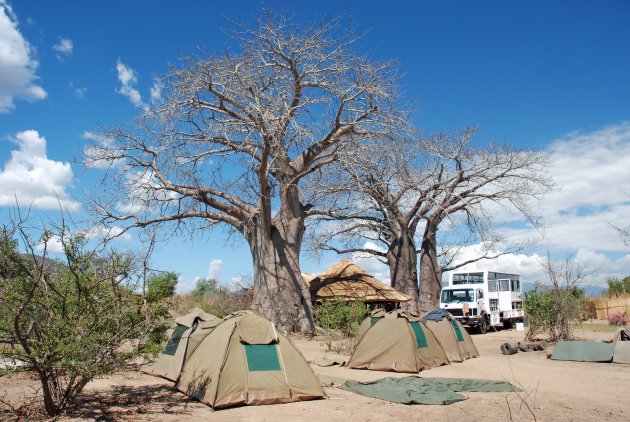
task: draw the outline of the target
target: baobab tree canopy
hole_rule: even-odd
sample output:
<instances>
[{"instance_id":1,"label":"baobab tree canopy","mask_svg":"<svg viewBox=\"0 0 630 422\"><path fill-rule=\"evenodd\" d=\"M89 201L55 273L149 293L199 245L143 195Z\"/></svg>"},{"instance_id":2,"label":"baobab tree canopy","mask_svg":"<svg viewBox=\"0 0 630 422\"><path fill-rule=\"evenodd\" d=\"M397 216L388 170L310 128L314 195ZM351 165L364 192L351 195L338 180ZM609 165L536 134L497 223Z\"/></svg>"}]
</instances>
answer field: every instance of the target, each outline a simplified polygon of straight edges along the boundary
<instances>
[{"instance_id":1,"label":"baobab tree canopy","mask_svg":"<svg viewBox=\"0 0 630 422\"><path fill-rule=\"evenodd\" d=\"M164 225L183 232L205 230L221 223L244 236L251 249L254 269L254 307L286 330L312 329L310 296L299 271L299 257L304 231L304 221L313 205L299 190L300 183L311 174L336 161L347 143L382 136L404 123L404 117L394 109L396 70L390 63L375 62L353 52L353 34L341 31L338 21L302 28L288 20L266 12L253 28L237 22L231 36L234 42L224 54L185 58L164 77L163 99L126 126L105 131L102 138L85 150L86 165L108 168L102 183L109 185L108 196L96 199L96 208L106 221L126 224L125 228Z\"/></svg>"},{"instance_id":2,"label":"baobab tree canopy","mask_svg":"<svg viewBox=\"0 0 630 422\"><path fill-rule=\"evenodd\" d=\"M523 243L502 237L499 213L513 213L533 224L538 223L532 201L551 188L552 182L545 176L546 154L542 151L513 149L500 145L477 146L473 142L477 129L471 128L453 135L443 133L425 137L418 136L402 140L394 138L360 147L335 165L337 172L329 174L328 182L321 184L323 190L329 192L336 207L321 213L319 220L336 222L314 233L316 247L333 250L339 253L362 252L377 256L389 265L392 287L416 299L403 305L412 310L426 312L438 306L442 271L463 265L463 262L452 266L453 250L446 251L440 260L437 235L439 227L447 220L454 226L464 226L469 241L483 244L482 253L471 261L492 258L521 248ZM420 279L418 283L418 254L420 258ZM457 244L464 245L466 241L460 238Z\"/></svg>"}]
</instances>

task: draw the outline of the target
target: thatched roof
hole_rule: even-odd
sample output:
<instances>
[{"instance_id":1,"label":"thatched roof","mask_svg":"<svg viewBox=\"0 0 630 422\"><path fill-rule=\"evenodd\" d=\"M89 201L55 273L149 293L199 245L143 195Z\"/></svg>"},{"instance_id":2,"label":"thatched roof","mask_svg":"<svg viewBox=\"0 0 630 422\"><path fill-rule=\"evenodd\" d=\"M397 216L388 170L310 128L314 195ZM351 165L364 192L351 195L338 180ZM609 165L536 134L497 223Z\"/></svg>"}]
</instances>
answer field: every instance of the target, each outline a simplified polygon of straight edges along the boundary
<instances>
[{"instance_id":1,"label":"thatched roof","mask_svg":"<svg viewBox=\"0 0 630 422\"><path fill-rule=\"evenodd\" d=\"M303 279L305 282L310 284L315 277L316 276L306 273L302 272L301 275Z\"/></svg>"},{"instance_id":2,"label":"thatched roof","mask_svg":"<svg viewBox=\"0 0 630 422\"><path fill-rule=\"evenodd\" d=\"M310 290L313 301L318 302L329 301L343 299L350 301L355 301L362 300L366 302L403 302L411 300L411 298L395 290L391 287L379 281L370 275L358 266L348 261L343 260L331 267L322 274L311 280Z\"/></svg>"}]
</instances>

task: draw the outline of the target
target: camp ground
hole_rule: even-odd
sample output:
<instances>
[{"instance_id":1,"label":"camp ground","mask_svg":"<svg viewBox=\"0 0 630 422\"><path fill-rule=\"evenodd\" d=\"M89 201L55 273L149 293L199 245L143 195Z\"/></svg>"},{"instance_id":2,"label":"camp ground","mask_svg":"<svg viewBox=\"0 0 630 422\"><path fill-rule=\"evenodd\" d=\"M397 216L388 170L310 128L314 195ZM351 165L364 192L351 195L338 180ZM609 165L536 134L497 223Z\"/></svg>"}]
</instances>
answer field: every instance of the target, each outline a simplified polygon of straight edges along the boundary
<instances>
[{"instance_id":1,"label":"camp ground","mask_svg":"<svg viewBox=\"0 0 630 422\"><path fill-rule=\"evenodd\" d=\"M534 420L517 394L512 392L460 392L466 399L449 405L434 405L412 406L394 403L358 394L335 387L324 387L326 399L260 406L240 406L214 411L207 405L173 388L173 382L136 371L128 371L115 376L98 379L86 386L85 399L81 401L78 417L106 420L139 421L281 421L285 420L309 422L320 420L335 421L355 420L359 421L378 420L430 421L435 420L509 421L511 412L512 420ZM507 356L501 354L499 347L503 342L521 339L523 334L512 329L471 336L479 352L479 357L459 363L423 370L419 376L426 378L505 380L522 388L521 396L535 412L537 420L550 421L626 421L630 415L627 404L627 392L620 388L630 382L630 366L621 364L548 360L545 352L530 352ZM313 372L322 380L354 380L358 382L371 382L386 378L406 378L412 374L352 369L337 365L325 367L311 365ZM308 362L324 356L332 360L348 360L349 356L323 351L321 339L301 336L288 336L289 340ZM28 390L37 381L23 375L14 375L10 384L0 384L0 392L15 394ZM595 341L610 340L614 334L599 331L577 330L576 337ZM69 417L61 417L62 421L77 420Z\"/></svg>"}]
</instances>

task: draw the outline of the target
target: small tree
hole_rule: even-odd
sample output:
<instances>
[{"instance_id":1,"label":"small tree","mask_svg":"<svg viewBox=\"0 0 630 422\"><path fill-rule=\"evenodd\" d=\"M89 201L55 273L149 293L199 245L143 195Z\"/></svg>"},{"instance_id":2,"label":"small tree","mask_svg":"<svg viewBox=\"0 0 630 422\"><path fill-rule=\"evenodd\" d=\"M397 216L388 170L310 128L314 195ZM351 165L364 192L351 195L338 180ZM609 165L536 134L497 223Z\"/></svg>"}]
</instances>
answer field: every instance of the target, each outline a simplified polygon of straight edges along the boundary
<instances>
[{"instance_id":1,"label":"small tree","mask_svg":"<svg viewBox=\"0 0 630 422\"><path fill-rule=\"evenodd\" d=\"M146 285L145 304L146 310L145 315L147 319L151 318L155 321L147 321L154 327L148 334L146 341L144 352L148 354L157 354L162 350L168 326L165 322L169 317L168 311L175 306L175 290L179 276L176 272L165 272L163 273L150 274L146 279Z\"/></svg>"},{"instance_id":2,"label":"small tree","mask_svg":"<svg viewBox=\"0 0 630 422\"><path fill-rule=\"evenodd\" d=\"M147 280L147 301L150 303L154 303L172 298L175 293L175 288L177 284L179 276L176 272L166 272L164 273L154 274L149 276Z\"/></svg>"},{"instance_id":3,"label":"small tree","mask_svg":"<svg viewBox=\"0 0 630 422\"><path fill-rule=\"evenodd\" d=\"M348 337L353 336L358 329L362 321L367 315L368 312L364 302L359 302L352 304L342 300L324 302L318 305L314 309L314 314L316 323L326 330L338 330Z\"/></svg>"},{"instance_id":4,"label":"small tree","mask_svg":"<svg viewBox=\"0 0 630 422\"><path fill-rule=\"evenodd\" d=\"M203 279L205 278L201 278L196 281L195 287L192 292L192 295L198 298L202 298L207 295L214 293L218 288L218 280L211 278Z\"/></svg>"},{"instance_id":5,"label":"small tree","mask_svg":"<svg viewBox=\"0 0 630 422\"><path fill-rule=\"evenodd\" d=\"M568 340L572 338L571 328L573 324L580 321L586 309L586 301L583 290L579 288L579 284L588 276L584 267L575 261L574 257L568 257L559 262L553 262L548 255L546 262L542 264L548 272L550 284L537 283L535 289L525 293L525 309L529 322L529 330L527 336L529 341L539 334L546 334L551 341Z\"/></svg>"},{"instance_id":6,"label":"small tree","mask_svg":"<svg viewBox=\"0 0 630 422\"><path fill-rule=\"evenodd\" d=\"M630 294L630 275L620 280L620 279L616 278L611 278L607 279L608 288L605 294L608 296L617 296L626 294Z\"/></svg>"},{"instance_id":7,"label":"small tree","mask_svg":"<svg viewBox=\"0 0 630 422\"><path fill-rule=\"evenodd\" d=\"M148 318L142 296L134 291L142 285L143 269L134 256L114 252L105 247L96 251L87 250L85 237L72 235L66 227L51 231L45 230L39 243L32 238L24 221L0 228L0 337L12 339L18 345L12 353L17 358L30 362L41 383L45 409L49 416L57 415L72 405L87 383L96 377L111 373L121 368L140 353L140 341L156 327L155 318ZM59 240L63 246L63 260L55 260L50 257L46 246L52 238Z\"/></svg>"}]
</instances>

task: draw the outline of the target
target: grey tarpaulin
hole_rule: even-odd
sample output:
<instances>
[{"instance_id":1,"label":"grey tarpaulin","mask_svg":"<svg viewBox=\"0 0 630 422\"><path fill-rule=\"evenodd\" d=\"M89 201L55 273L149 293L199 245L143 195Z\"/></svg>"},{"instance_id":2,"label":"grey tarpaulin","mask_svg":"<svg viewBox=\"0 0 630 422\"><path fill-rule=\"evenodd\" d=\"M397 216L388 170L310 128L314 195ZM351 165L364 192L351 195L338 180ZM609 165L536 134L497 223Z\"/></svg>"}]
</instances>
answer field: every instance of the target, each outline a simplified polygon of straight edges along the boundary
<instances>
[{"instance_id":1,"label":"grey tarpaulin","mask_svg":"<svg viewBox=\"0 0 630 422\"><path fill-rule=\"evenodd\" d=\"M591 341L561 341L556 344L555 349L551 357L552 360L574 361L593 362L611 362L613 357L615 345L614 343L607 343Z\"/></svg>"},{"instance_id":2,"label":"grey tarpaulin","mask_svg":"<svg viewBox=\"0 0 630 422\"><path fill-rule=\"evenodd\" d=\"M465 397L457 392L511 392L519 390L508 382L477 379L431 378L411 377L401 378L385 378L372 382L363 383L349 379L341 388L358 394L403 404L423 404L434 405L449 404L460 401L465 400Z\"/></svg>"},{"instance_id":3,"label":"grey tarpaulin","mask_svg":"<svg viewBox=\"0 0 630 422\"><path fill-rule=\"evenodd\" d=\"M433 321L440 321L444 318L449 316L449 312L445 309L435 309L427 314L423 317L423 321L426 325L426 322L430 320Z\"/></svg>"}]
</instances>

